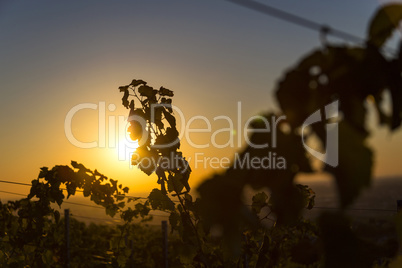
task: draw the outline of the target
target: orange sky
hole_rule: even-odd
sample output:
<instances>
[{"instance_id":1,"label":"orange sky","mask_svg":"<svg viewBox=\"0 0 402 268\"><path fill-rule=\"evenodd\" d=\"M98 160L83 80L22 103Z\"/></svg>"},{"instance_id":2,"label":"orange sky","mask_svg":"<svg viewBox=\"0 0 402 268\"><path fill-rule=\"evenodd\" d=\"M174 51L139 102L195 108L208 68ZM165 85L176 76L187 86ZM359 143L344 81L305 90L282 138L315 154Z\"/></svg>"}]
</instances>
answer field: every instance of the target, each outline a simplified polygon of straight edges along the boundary
<instances>
[{"instance_id":1,"label":"orange sky","mask_svg":"<svg viewBox=\"0 0 402 268\"><path fill-rule=\"evenodd\" d=\"M284 69L294 64L304 54L320 46L319 34L240 7L224 1L202 1L198 2L158 1L123 1L116 3L105 1L68 2L40 1L1 1L0 6L0 33L2 37L0 44L0 84L1 88L0 113L1 154L0 159L2 170L0 180L28 182L36 177L40 167L67 164L74 160L120 181L130 187L130 193L145 193L157 186L155 176L148 177L136 169L130 169L128 160L119 162L118 150L107 142L115 136L119 137L118 129L113 127L110 120L118 121L118 116L127 116L127 111L122 106L118 86L130 83L132 78L143 79L156 88L163 86L176 92L172 102L182 110L187 120L193 116L201 115L211 120L213 130L227 126L220 122L213 122L214 117L224 115L236 119L238 101L242 106L242 125L250 117L261 112L278 109L272 92ZM338 1L331 3L316 0L301 4L278 0L269 2L274 6L364 37L368 20L378 5L378 1ZM392 134L382 129L374 131L370 141L376 152L375 176L402 175L402 151L402 131ZM72 130L76 138L84 142L98 141L99 106L101 102L105 104L106 148L81 149L71 144L66 137L64 125L66 116L73 107L84 103L99 105L95 110L88 109L77 112L72 121ZM232 157L239 147L222 149L210 148L195 150L184 140L181 149L186 157L194 157L195 152L204 152L205 156ZM199 184L213 169L193 168L192 186ZM0 184L1 190L13 190L25 193L27 189ZM206 133L194 137L200 144L211 138ZM111 103L117 107L113 112L107 109ZM199 121L192 125L203 127ZM0 194L3 199L9 196Z\"/></svg>"}]
</instances>

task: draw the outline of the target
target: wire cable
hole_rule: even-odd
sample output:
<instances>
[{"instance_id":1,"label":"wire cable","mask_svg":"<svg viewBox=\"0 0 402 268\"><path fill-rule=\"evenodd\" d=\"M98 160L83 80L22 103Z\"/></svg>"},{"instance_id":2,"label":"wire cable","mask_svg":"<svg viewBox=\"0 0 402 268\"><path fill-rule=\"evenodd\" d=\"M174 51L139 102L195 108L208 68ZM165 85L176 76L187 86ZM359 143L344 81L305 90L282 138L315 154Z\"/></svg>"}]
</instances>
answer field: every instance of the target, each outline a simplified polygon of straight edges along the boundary
<instances>
[{"instance_id":1,"label":"wire cable","mask_svg":"<svg viewBox=\"0 0 402 268\"><path fill-rule=\"evenodd\" d=\"M349 208L345 210L358 211L373 211L392 212L396 212L396 210L388 209L382 209L372 208L374 209L368 208ZM69 201L63 201L64 204L68 204L82 206L100 209L104 209L104 207L78 203ZM0 180L0 183L18 184L19 185L32 186L29 184L21 183L17 182L7 181ZM326 207L314 206L313 209L323 209L334 210L338 210L341 208L331 207ZM27 195L19 193L12 192L0 190L1 193L3 193L15 195L22 196L26 197ZM133 198L143 199L147 199L149 198L143 197L134 197ZM150 215L157 216L161 216L165 217L165 215L149 214ZM244 206L251 206L253 205L247 204ZM171 200L174 202L179 202L177 201ZM67 189L62 189L65 190Z\"/></svg>"},{"instance_id":2,"label":"wire cable","mask_svg":"<svg viewBox=\"0 0 402 268\"><path fill-rule=\"evenodd\" d=\"M397 212L396 209L392 210L393 209L379 209L373 208L375 209L365 208L348 208L344 210L359 211L375 211L392 212ZM313 209L322 209L335 210L339 210L342 208L330 207L318 207L314 206Z\"/></svg>"},{"instance_id":3,"label":"wire cable","mask_svg":"<svg viewBox=\"0 0 402 268\"><path fill-rule=\"evenodd\" d=\"M100 209L105 209L104 207L91 205L78 203L74 202L67 201L63 201L62 205L63 204L70 204L80 206L95 208ZM24 194L12 192L0 190L0 193L12 194L13 195L22 196L26 197L26 195ZM152 216L161 217L169 217L169 215L164 215L152 213L148 213L148 215ZM92 219L97 219L95 218L89 217L77 215L72 214L74 215L72 216L78 217ZM117 219L100 219L103 220L106 220L113 221ZM99 219L101 218L97 218ZM119 221L121 221L120 219Z\"/></svg>"},{"instance_id":4,"label":"wire cable","mask_svg":"<svg viewBox=\"0 0 402 268\"><path fill-rule=\"evenodd\" d=\"M396 210L391 209L387 209L367 208L349 208L346 210L357 211L372 211L391 212L396 212ZM100 209L104 209L104 207L91 205L83 204L67 201L63 201L63 204L70 204L75 205L88 207ZM313 209L323 209L334 210L338 210L341 208L332 207L328 207L314 206ZM11 194L21 196L25 196L26 198L26 195L18 193L11 192L5 191L0 190L1 193ZM167 215L151 214L147 214L149 215L163 217L170 217ZM244 205L247 206L251 206L253 205L247 204Z\"/></svg>"},{"instance_id":5,"label":"wire cable","mask_svg":"<svg viewBox=\"0 0 402 268\"><path fill-rule=\"evenodd\" d=\"M88 207L100 209L104 209L103 207L91 205L78 203L69 201L63 201L63 203L68 204L83 206ZM19 193L12 192L0 190L1 193L11 194L14 195L27 197L27 195Z\"/></svg>"},{"instance_id":6,"label":"wire cable","mask_svg":"<svg viewBox=\"0 0 402 268\"><path fill-rule=\"evenodd\" d=\"M0 180L0 183L14 184L17 185L32 186L31 184L24 183L18 182L8 181Z\"/></svg>"},{"instance_id":7,"label":"wire cable","mask_svg":"<svg viewBox=\"0 0 402 268\"><path fill-rule=\"evenodd\" d=\"M302 27L316 31L321 31L326 30L327 34L330 34L339 38L347 40L358 43L364 42L364 39L360 37L328 26L314 21L285 11L265 4L250 0L226 0L236 4L259 12L272 17L298 25Z\"/></svg>"},{"instance_id":8,"label":"wire cable","mask_svg":"<svg viewBox=\"0 0 402 268\"><path fill-rule=\"evenodd\" d=\"M31 184L23 183L19 182L11 181L0 180L0 183L4 183L17 185L30 186L30 187L32 186ZM142 197L126 195L112 195L115 197L119 197L130 198L137 199L148 200L148 198L146 197ZM84 191L80 189L76 189L76 192L84 192ZM174 200L170 200L173 202L177 203L180 201ZM63 188L60 189L66 191L68 190L64 188ZM26 196L25 194L24 196Z\"/></svg>"},{"instance_id":9,"label":"wire cable","mask_svg":"<svg viewBox=\"0 0 402 268\"><path fill-rule=\"evenodd\" d=\"M1 193L3 193L15 195L22 196L26 197L28 195L17 193L11 192L0 190Z\"/></svg>"},{"instance_id":10,"label":"wire cable","mask_svg":"<svg viewBox=\"0 0 402 268\"><path fill-rule=\"evenodd\" d=\"M266 4L251 0L227 0L227 1L238 5L261 13L299 26L315 31L319 32L326 35L331 35L335 37L361 45L365 43L365 39L361 37L355 35L317 22L285 11ZM384 51L386 51L392 55L396 55L395 51L388 47L384 47Z\"/></svg>"}]
</instances>

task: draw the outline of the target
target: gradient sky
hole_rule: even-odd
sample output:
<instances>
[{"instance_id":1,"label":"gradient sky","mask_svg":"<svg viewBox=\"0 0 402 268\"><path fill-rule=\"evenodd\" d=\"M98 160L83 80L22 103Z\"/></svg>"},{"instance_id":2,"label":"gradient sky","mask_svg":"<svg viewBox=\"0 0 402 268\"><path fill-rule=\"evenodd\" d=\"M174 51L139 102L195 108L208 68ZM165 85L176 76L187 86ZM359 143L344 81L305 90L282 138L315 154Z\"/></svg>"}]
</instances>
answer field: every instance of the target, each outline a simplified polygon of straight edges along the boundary
<instances>
[{"instance_id":1,"label":"gradient sky","mask_svg":"<svg viewBox=\"0 0 402 268\"><path fill-rule=\"evenodd\" d=\"M242 122L251 116L261 112L278 109L272 93L284 70L296 63L302 55L320 46L319 33L243 8L227 1L208 0L196 1L108 1L104 0L84 1L37 1L1 0L0 5L0 78L1 96L0 100L1 170L0 180L29 182L37 176L40 167L69 164L72 159L120 181L130 187L130 192L146 192L157 186L155 176L148 177L137 170L129 168L129 161L119 161L117 149L106 141L106 148L80 149L71 144L65 136L64 120L71 107L84 103L115 105L118 109L105 112L107 129L112 117L118 122L118 116L127 116L127 111L121 105L121 95L118 91L118 86L130 83L133 78L142 79L154 87L164 86L176 92L173 103L181 109L187 119L195 115L202 115L212 120L214 116L225 115L235 118L237 113L237 102L242 102ZM364 38L368 20L379 5L379 0L329 1L310 0L306 1L260 0L265 3ZM402 175L402 150L402 135L401 130L392 135L382 128L374 132L370 141L376 151L375 176ZM90 142L98 139L98 111L87 109L76 114L72 122L73 134L80 140ZM201 151L207 156L231 157L240 148L220 149L209 148ZM191 180L191 185L196 185L213 170L200 168L195 170ZM185 141L181 149L185 156L191 156L195 152ZM8 190L13 188L1 183L0 189ZM19 192L27 192L26 188L17 188ZM198 136L200 142L209 136ZM213 129L221 127L218 123ZM106 135L107 140L114 137ZM338 42L343 40L329 39Z\"/></svg>"}]
</instances>

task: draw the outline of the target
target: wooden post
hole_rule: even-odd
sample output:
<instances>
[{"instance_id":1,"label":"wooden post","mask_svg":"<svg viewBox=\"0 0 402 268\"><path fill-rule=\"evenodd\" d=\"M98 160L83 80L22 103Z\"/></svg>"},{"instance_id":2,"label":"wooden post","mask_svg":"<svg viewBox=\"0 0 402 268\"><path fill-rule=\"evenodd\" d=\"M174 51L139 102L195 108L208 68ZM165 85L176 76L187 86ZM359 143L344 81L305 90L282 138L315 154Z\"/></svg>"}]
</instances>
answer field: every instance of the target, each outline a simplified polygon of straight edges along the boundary
<instances>
[{"instance_id":1,"label":"wooden post","mask_svg":"<svg viewBox=\"0 0 402 268\"><path fill-rule=\"evenodd\" d=\"M249 268L248 262L249 262L247 253L244 249L243 262L243 267L245 268ZM242 237L245 243L247 243L247 238L245 234L242 234Z\"/></svg>"},{"instance_id":2,"label":"wooden post","mask_svg":"<svg viewBox=\"0 0 402 268\"><path fill-rule=\"evenodd\" d=\"M402 214L402 200L397 200L397 214ZM402 247L400 246L399 249L398 255L402 255ZM398 239L399 245L400 245L402 244L402 240L400 239ZM400 228L398 225L397 228Z\"/></svg>"},{"instance_id":3,"label":"wooden post","mask_svg":"<svg viewBox=\"0 0 402 268\"><path fill-rule=\"evenodd\" d=\"M168 268L168 234L167 221L162 221L162 233L163 239L162 244L163 242L163 266L164 268Z\"/></svg>"},{"instance_id":4,"label":"wooden post","mask_svg":"<svg viewBox=\"0 0 402 268\"><path fill-rule=\"evenodd\" d=\"M397 212L401 212L402 210L402 200L397 200Z\"/></svg>"},{"instance_id":5,"label":"wooden post","mask_svg":"<svg viewBox=\"0 0 402 268\"><path fill-rule=\"evenodd\" d=\"M131 268L134 268L135 264L134 266L134 256L133 247L134 249L133 244L134 244L133 240L130 240L130 245L131 253L130 258L131 264Z\"/></svg>"},{"instance_id":6,"label":"wooden post","mask_svg":"<svg viewBox=\"0 0 402 268\"><path fill-rule=\"evenodd\" d=\"M126 247L129 247L130 249L131 254L130 254L128 263L131 268L135 267L134 266L133 259L133 253L134 255L133 248L133 240L129 239L128 234L126 234L125 237L125 243Z\"/></svg>"},{"instance_id":7,"label":"wooden post","mask_svg":"<svg viewBox=\"0 0 402 268\"><path fill-rule=\"evenodd\" d=\"M66 267L69 268L70 268L70 221L69 216L70 214L69 209L65 209L65 230L66 248Z\"/></svg>"}]
</instances>

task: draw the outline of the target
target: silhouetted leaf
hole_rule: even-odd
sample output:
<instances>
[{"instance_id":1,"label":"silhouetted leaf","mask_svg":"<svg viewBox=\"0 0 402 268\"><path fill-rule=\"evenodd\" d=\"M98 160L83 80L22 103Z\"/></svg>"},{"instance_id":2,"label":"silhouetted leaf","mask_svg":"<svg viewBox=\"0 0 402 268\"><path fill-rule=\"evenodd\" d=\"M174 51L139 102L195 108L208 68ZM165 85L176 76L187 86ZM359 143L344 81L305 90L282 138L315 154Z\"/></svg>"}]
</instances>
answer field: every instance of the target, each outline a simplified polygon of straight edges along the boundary
<instances>
[{"instance_id":1,"label":"silhouetted leaf","mask_svg":"<svg viewBox=\"0 0 402 268\"><path fill-rule=\"evenodd\" d=\"M106 214L112 216L110 217L114 217L114 216L118 211L119 208L115 205L110 204L110 206L109 204L106 208Z\"/></svg>"},{"instance_id":2,"label":"silhouetted leaf","mask_svg":"<svg viewBox=\"0 0 402 268\"><path fill-rule=\"evenodd\" d=\"M392 78L392 80L389 86L390 91L392 99L392 108L391 125L391 129L394 130L398 128L401 124L402 116L402 79L400 73L401 72L396 72Z\"/></svg>"},{"instance_id":3,"label":"silhouetted leaf","mask_svg":"<svg viewBox=\"0 0 402 268\"><path fill-rule=\"evenodd\" d=\"M174 95L173 91L170 90L166 88L162 87L160 87L159 91L159 95L162 96L164 96L173 97Z\"/></svg>"},{"instance_id":4,"label":"silhouetted leaf","mask_svg":"<svg viewBox=\"0 0 402 268\"><path fill-rule=\"evenodd\" d=\"M150 212L149 203L147 200L144 204L139 203L138 202L135 206L136 211L138 211L140 216L143 217L147 216L149 213Z\"/></svg>"},{"instance_id":5,"label":"silhouetted leaf","mask_svg":"<svg viewBox=\"0 0 402 268\"><path fill-rule=\"evenodd\" d=\"M178 132L175 128L167 127L165 133L158 136L155 142L155 144L159 150L162 154L164 156L170 157L172 152L174 152L178 149L180 148L180 140L178 137L179 133Z\"/></svg>"},{"instance_id":6,"label":"silhouetted leaf","mask_svg":"<svg viewBox=\"0 0 402 268\"><path fill-rule=\"evenodd\" d=\"M168 210L173 211L175 208L174 204L167 195L163 194L160 189L153 189L150 194L149 193L148 199L153 210L154 209L165 211Z\"/></svg>"},{"instance_id":7,"label":"silhouetted leaf","mask_svg":"<svg viewBox=\"0 0 402 268\"><path fill-rule=\"evenodd\" d=\"M148 83L142 80L138 80L134 79L134 81L133 79L130 85L134 87L135 87L139 85L145 85Z\"/></svg>"},{"instance_id":8,"label":"silhouetted leaf","mask_svg":"<svg viewBox=\"0 0 402 268\"><path fill-rule=\"evenodd\" d=\"M358 196L362 189L369 186L372 174L373 156L373 152L367 147L365 140L366 136L355 129L348 123L344 121L339 123L339 163L337 167L326 166L326 170L332 173L335 177L337 183L339 194L340 204L343 209L350 205Z\"/></svg>"},{"instance_id":9,"label":"silhouetted leaf","mask_svg":"<svg viewBox=\"0 0 402 268\"><path fill-rule=\"evenodd\" d=\"M158 128L159 130L164 129L164 124L162 122L162 111L164 111L164 108L161 106L160 106L153 109L153 122Z\"/></svg>"},{"instance_id":10,"label":"silhouetted leaf","mask_svg":"<svg viewBox=\"0 0 402 268\"><path fill-rule=\"evenodd\" d=\"M171 232L173 232L175 230L182 232L182 230L179 230L181 218L179 213L175 212L172 212L169 217L169 223L171 227Z\"/></svg>"},{"instance_id":11,"label":"silhouetted leaf","mask_svg":"<svg viewBox=\"0 0 402 268\"><path fill-rule=\"evenodd\" d=\"M171 113L173 112L172 105L171 106L172 102L172 99L170 99L162 98L161 101L161 103L166 104L165 106L167 110Z\"/></svg>"},{"instance_id":12,"label":"silhouetted leaf","mask_svg":"<svg viewBox=\"0 0 402 268\"><path fill-rule=\"evenodd\" d=\"M133 165L138 165L139 168L145 173L149 176L150 175L154 172L157 166L158 161L159 157L157 152L154 149L150 149L146 146L141 146L136 149L137 154L141 157L135 161L137 162L132 162Z\"/></svg>"},{"instance_id":13,"label":"silhouetted leaf","mask_svg":"<svg viewBox=\"0 0 402 268\"><path fill-rule=\"evenodd\" d=\"M40 167L40 172L38 176L38 178L45 178L49 170L48 171L48 167L42 167L41 169Z\"/></svg>"},{"instance_id":14,"label":"silhouetted leaf","mask_svg":"<svg viewBox=\"0 0 402 268\"><path fill-rule=\"evenodd\" d=\"M124 92L128 90L129 86L127 85L125 86L120 86L119 88L120 92Z\"/></svg>"},{"instance_id":15,"label":"silhouetted leaf","mask_svg":"<svg viewBox=\"0 0 402 268\"><path fill-rule=\"evenodd\" d=\"M129 103L128 99L129 95L129 92L128 87L130 86L121 86L123 87L119 87L120 91L120 92L124 92L124 94L122 98L122 103L124 107L128 109L129 107Z\"/></svg>"},{"instance_id":16,"label":"silhouetted leaf","mask_svg":"<svg viewBox=\"0 0 402 268\"><path fill-rule=\"evenodd\" d=\"M67 198L71 197L70 196L75 194L76 190L77 187L76 187L75 183L70 183L66 184L66 186L68 194Z\"/></svg>"},{"instance_id":17,"label":"silhouetted leaf","mask_svg":"<svg viewBox=\"0 0 402 268\"><path fill-rule=\"evenodd\" d=\"M276 94L277 98L282 110L286 116L287 122L294 128L301 126L304 121L314 112L318 109L323 107L330 102L330 93L325 84L323 86L317 82L317 77L320 75L327 75L322 71L326 68L322 66L328 62L331 55L324 55L322 51L314 51L314 52L303 58L296 67L287 72L284 78L279 82ZM316 69L317 74L311 72ZM311 87L313 83L315 87ZM299 101L303 98L303 102Z\"/></svg>"},{"instance_id":18,"label":"silhouetted leaf","mask_svg":"<svg viewBox=\"0 0 402 268\"><path fill-rule=\"evenodd\" d=\"M55 222L58 223L60 219L60 212L56 210L55 209L54 214Z\"/></svg>"},{"instance_id":19,"label":"silhouetted leaf","mask_svg":"<svg viewBox=\"0 0 402 268\"><path fill-rule=\"evenodd\" d=\"M184 187L185 186L181 183L182 175L183 174L178 173L173 176L171 175L168 176L168 181L167 179L168 185L168 192L171 192L176 191L177 193L181 193L181 192Z\"/></svg>"},{"instance_id":20,"label":"silhouetted leaf","mask_svg":"<svg viewBox=\"0 0 402 268\"><path fill-rule=\"evenodd\" d=\"M171 128L174 128L175 130L176 126L176 121L175 117L166 110L164 108L163 113L164 115L169 124L170 124Z\"/></svg>"},{"instance_id":21,"label":"silhouetted leaf","mask_svg":"<svg viewBox=\"0 0 402 268\"><path fill-rule=\"evenodd\" d=\"M160 183L160 181L166 181L167 179L165 173L165 171L159 166L158 166L155 171L155 173L158 177L158 183Z\"/></svg>"},{"instance_id":22,"label":"silhouetted leaf","mask_svg":"<svg viewBox=\"0 0 402 268\"><path fill-rule=\"evenodd\" d=\"M138 92L139 92L141 96L144 96L150 98L156 97L155 96L158 92L158 91L153 89L152 87L144 85L143 85L138 88Z\"/></svg>"},{"instance_id":23,"label":"silhouetted leaf","mask_svg":"<svg viewBox=\"0 0 402 268\"><path fill-rule=\"evenodd\" d=\"M374 103L377 113L379 117L379 121L380 125L386 125L392 128L392 121L390 116L389 116L385 113L380 105L382 103L382 99L380 96L376 96L375 99L375 103Z\"/></svg>"},{"instance_id":24,"label":"silhouetted leaf","mask_svg":"<svg viewBox=\"0 0 402 268\"><path fill-rule=\"evenodd\" d=\"M131 134L130 135L131 140L135 141L141 139L143 134L143 129L141 124L137 121L132 121L131 120L130 125L127 131Z\"/></svg>"},{"instance_id":25,"label":"silhouetted leaf","mask_svg":"<svg viewBox=\"0 0 402 268\"><path fill-rule=\"evenodd\" d=\"M162 180L160 183L161 187L161 190L162 194L167 195L167 189L166 191L165 181Z\"/></svg>"},{"instance_id":26,"label":"silhouetted leaf","mask_svg":"<svg viewBox=\"0 0 402 268\"><path fill-rule=\"evenodd\" d=\"M262 192L258 193L252 197L252 209L256 214L260 213L260 212L263 207L267 206L268 196L264 193L266 192Z\"/></svg>"},{"instance_id":27,"label":"silhouetted leaf","mask_svg":"<svg viewBox=\"0 0 402 268\"><path fill-rule=\"evenodd\" d=\"M315 203L315 192L310 188L306 185L297 184L296 187L301 193L303 197L304 203L304 207L309 210L313 208Z\"/></svg>"},{"instance_id":28,"label":"silhouetted leaf","mask_svg":"<svg viewBox=\"0 0 402 268\"><path fill-rule=\"evenodd\" d=\"M189 178L192 171L190 166L186 159L184 158L181 159L184 164L184 167L181 168L181 178L180 180L183 185L186 189L187 192L191 191L189 190L191 189L188 180L189 182Z\"/></svg>"},{"instance_id":29,"label":"silhouetted leaf","mask_svg":"<svg viewBox=\"0 0 402 268\"><path fill-rule=\"evenodd\" d=\"M399 23L402 19L402 5L398 4L390 4L381 7L374 16L371 21L368 32L368 42L376 46L377 47L381 47L385 42L391 35L394 30L399 27Z\"/></svg>"},{"instance_id":30,"label":"silhouetted leaf","mask_svg":"<svg viewBox=\"0 0 402 268\"><path fill-rule=\"evenodd\" d=\"M86 168L83 164L78 163L75 161L71 161L71 165L76 169L78 169L83 172L90 172L90 170Z\"/></svg>"}]
</instances>

